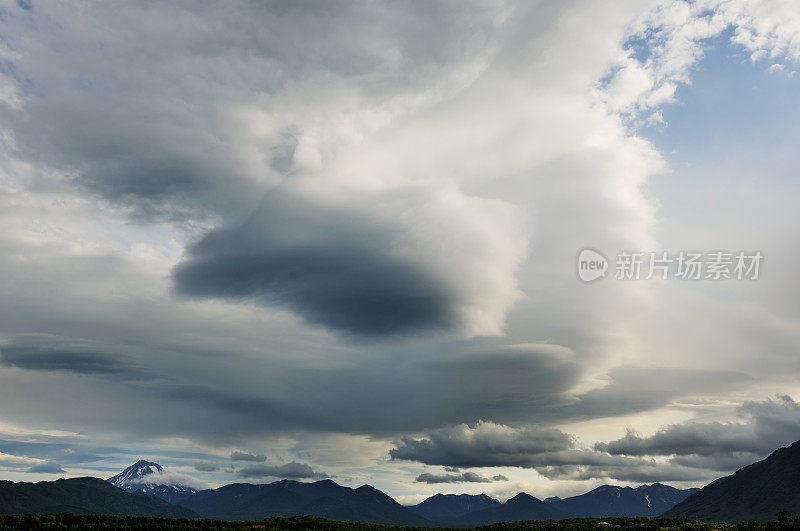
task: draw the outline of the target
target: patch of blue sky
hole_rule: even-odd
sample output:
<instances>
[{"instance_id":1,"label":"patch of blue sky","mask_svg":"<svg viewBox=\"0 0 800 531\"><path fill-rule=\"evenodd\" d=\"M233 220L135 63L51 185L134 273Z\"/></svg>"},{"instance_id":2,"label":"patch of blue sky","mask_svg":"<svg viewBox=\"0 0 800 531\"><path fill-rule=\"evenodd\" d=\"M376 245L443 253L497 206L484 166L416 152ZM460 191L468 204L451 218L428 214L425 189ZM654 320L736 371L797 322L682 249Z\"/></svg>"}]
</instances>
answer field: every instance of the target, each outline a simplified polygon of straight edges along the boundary
<instances>
[{"instance_id":1,"label":"patch of blue sky","mask_svg":"<svg viewBox=\"0 0 800 531\"><path fill-rule=\"evenodd\" d=\"M665 124L653 124L640 129L639 134L649 138L659 149L674 169L711 159L717 161L736 160L739 165L760 165L768 158L776 171L788 170L786 155L793 153L792 159L797 162L800 156L796 146L800 135L800 74L793 74L800 66L777 58L752 62L748 51L730 42L731 30L707 42L704 57L692 72L690 85L681 85L676 92L676 103L665 106L662 111ZM783 65L771 70L773 64Z\"/></svg>"},{"instance_id":2,"label":"patch of blue sky","mask_svg":"<svg viewBox=\"0 0 800 531\"><path fill-rule=\"evenodd\" d=\"M676 93L676 102L662 107L664 123L640 128L638 133L653 142L669 165L670 171L648 181L647 194L658 201L657 238L667 250L739 246L743 249L761 249L774 261L782 259L782 242L767 235L782 233L797 222L790 213L800 189L797 169L800 165L800 74L791 75L800 66L778 58L751 62L750 52L730 42L731 32L708 41L704 57L693 70L690 84L680 86ZM783 69L769 69L775 63L784 64Z\"/></svg>"}]
</instances>

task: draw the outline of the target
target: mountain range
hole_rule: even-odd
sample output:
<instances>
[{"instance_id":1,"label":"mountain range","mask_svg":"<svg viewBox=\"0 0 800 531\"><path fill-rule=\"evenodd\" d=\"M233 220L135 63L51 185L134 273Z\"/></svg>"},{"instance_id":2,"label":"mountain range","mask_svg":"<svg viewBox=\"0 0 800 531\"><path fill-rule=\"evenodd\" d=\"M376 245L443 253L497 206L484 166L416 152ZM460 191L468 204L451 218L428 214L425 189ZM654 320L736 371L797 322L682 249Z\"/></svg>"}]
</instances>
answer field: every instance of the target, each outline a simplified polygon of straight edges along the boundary
<instances>
[{"instance_id":1,"label":"mountain range","mask_svg":"<svg viewBox=\"0 0 800 531\"><path fill-rule=\"evenodd\" d=\"M478 525L503 521L555 519L571 517L638 516L656 516L683 500L697 489L680 490L663 484L643 485L636 488L605 485L582 495L564 499L550 497L544 502L528 494L521 493L503 503L484 494L472 495L437 494L414 506L404 507L382 492L367 485L355 489L339 485L330 479L309 483L287 480L257 485L241 483L199 491L189 486L174 482L161 483L171 478L158 463L141 460L107 480L127 492L151 495L188 508L204 517L235 520L260 519L266 517L306 514L340 520L357 520L372 523L404 525L424 525L434 523L460 525Z\"/></svg>"},{"instance_id":2,"label":"mountain range","mask_svg":"<svg viewBox=\"0 0 800 531\"><path fill-rule=\"evenodd\" d=\"M503 503L484 494L472 495L437 494L414 506L404 507L382 492L367 485L355 489L339 485L330 479L309 483L287 480L257 485L241 483L200 491L178 483L159 483L169 477L158 463L141 460L107 481L128 492L151 495L188 508L203 517L234 520L245 520L305 514L340 520L356 520L372 523L403 525L450 524L467 526L509 521L556 519L570 517L613 516L657 516L685 498L697 489L681 490L661 484L646 485L636 488L605 485L583 495L564 499L552 498L546 503L528 494L521 493Z\"/></svg>"},{"instance_id":3,"label":"mountain range","mask_svg":"<svg viewBox=\"0 0 800 531\"><path fill-rule=\"evenodd\" d=\"M244 483L226 485L216 489L203 490L178 502L204 517L231 520L247 520L278 516L311 515L336 520L348 520L379 524L419 526L430 524L427 520L404 507L384 493L368 485L352 488L341 486L331 480L327 479L311 483L283 480L268 484L255 485Z\"/></svg>"},{"instance_id":4,"label":"mountain range","mask_svg":"<svg viewBox=\"0 0 800 531\"><path fill-rule=\"evenodd\" d=\"M648 516L686 517L707 520L765 520L774 518L780 508L800 513L800 446L799 442L777 450L765 459L743 468L731 475L714 481L701 489L679 489L658 483L633 488L605 485L584 494L567 498L550 497L544 501L522 492L503 503L484 494L472 495L437 494L416 505L405 507L381 491L369 485L353 488L342 486L329 479L307 483L287 479L267 484L236 483L213 489L197 490L176 480L157 463L141 460L106 481L95 478L80 478L34 483L0 481L0 514L47 513L103 514L194 518L203 517L232 520L254 520L278 516L311 515L335 520L410 526L473 526L504 522L587 517Z\"/></svg>"}]
</instances>

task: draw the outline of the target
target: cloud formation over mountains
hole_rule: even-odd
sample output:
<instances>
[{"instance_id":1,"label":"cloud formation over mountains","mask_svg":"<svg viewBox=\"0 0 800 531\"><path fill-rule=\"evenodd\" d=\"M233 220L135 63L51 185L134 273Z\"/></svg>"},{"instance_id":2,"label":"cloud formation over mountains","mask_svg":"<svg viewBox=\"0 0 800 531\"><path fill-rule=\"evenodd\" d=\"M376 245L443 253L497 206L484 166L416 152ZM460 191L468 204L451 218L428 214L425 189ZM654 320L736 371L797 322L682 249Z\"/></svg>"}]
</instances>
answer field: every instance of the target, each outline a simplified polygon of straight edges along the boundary
<instances>
[{"instance_id":1,"label":"cloud formation over mountains","mask_svg":"<svg viewBox=\"0 0 800 531\"><path fill-rule=\"evenodd\" d=\"M758 114L716 97L739 143L708 150L695 126L719 127L706 99L688 123L676 120L677 143L664 112L690 90L704 56L753 69L724 86L759 87L757 74L775 64L769 79L790 82L800 54L796 7L790 2L697 0L597 3L446 0L426 3L358 2L353 4L255 3L85 4L81 6L13 4L0 6L0 399L0 448L14 473L72 473L126 461L133 442L207 477L377 477L388 484L401 467L409 489L445 482L500 482L498 474L468 470L437 472L424 466L511 468L508 480L701 480L797 437L796 404L790 399L762 400L776 392L792 392L800 333L796 292L795 144L781 151L786 131L759 140L745 121ZM574 278L575 253L589 244L607 252L689 245L764 249L771 269L758 283L702 284L602 281L587 287ZM762 169L786 160L788 178L781 180ZM749 152L760 165L748 174L741 161ZM794 105L776 110L791 125Z\"/></svg>"}]
</instances>

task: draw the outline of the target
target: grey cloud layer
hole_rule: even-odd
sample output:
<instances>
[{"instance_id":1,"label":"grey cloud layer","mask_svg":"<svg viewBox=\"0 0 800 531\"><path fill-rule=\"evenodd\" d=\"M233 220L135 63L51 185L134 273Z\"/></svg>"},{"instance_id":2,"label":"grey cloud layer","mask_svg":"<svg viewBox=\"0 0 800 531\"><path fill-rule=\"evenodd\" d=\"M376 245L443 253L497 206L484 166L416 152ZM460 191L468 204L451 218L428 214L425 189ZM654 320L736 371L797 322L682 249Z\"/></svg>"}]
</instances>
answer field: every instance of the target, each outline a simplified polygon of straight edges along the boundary
<instances>
[{"instance_id":1,"label":"grey cloud layer","mask_svg":"<svg viewBox=\"0 0 800 531\"><path fill-rule=\"evenodd\" d=\"M473 425L456 425L429 431L423 438L403 437L389 453L392 459L415 461L430 465L465 467L515 467L535 469L543 476L553 479L586 479L596 477L604 477L630 481L649 481L656 477L683 480L691 480L703 476L696 471L674 467L670 470L648 459L613 456L600 452L578 448L570 435L558 429L527 426L515 428L486 421L481 421Z\"/></svg>"},{"instance_id":2,"label":"grey cloud layer","mask_svg":"<svg viewBox=\"0 0 800 531\"><path fill-rule=\"evenodd\" d=\"M539 463L542 455L572 448L573 442L570 436L557 429L549 428L528 427L516 429L490 422L481 421L473 426L461 425L429 432L427 438L417 439L406 437L399 440L396 448L390 450L390 456L394 459L412 460L434 465L441 465L461 467L509 466L529 466L534 463Z\"/></svg>"},{"instance_id":3,"label":"grey cloud layer","mask_svg":"<svg viewBox=\"0 0 800 531\"><path fill-rule=\"evenodd\" d=\"M266 461L266 456L262 455L257 455L246 452L234 451L231 455L231 461L262 462Z\"/></svg>"},{"instance_id":4,"label":"grey cloud layer","mask_svg":"<svg viewBox=\"0 0 800 531\"><path fill-rule=\"evenodd\" d=\"M194 465L195 470L202 472L214 472L218 471L220 467L213 463L203 462L199 462Z\"/></svg>"},{"instance_id":5,"label":"grey cloud layer","mask_svg":"<svg viewBox=\"0 0 800 531\"><path fill-rule=\"evenodd\" d=\"M621 439L594 445L595 449L614 455L645 456L674 456L671 461L682 465L722 469L736 468L760 458L779 448L800 439L800 405L789 396L780 396L774 399L759 402L753 401L747 402L738 408L738 413L742 420L738 422L694 422L666 426L650 437L643 437L631 432Z\"/></svg>"},{"instance_id":6,"label":"grey cloud layer","mask_svg":"<svg viewBox=\"0 0 800 531\"><path fill-rule=\"evenodd\" d=\"M44 463L32 466L28 471L30 473L59 474L66 473L59 464L52 462Z\"/></svg>"},{"instance_id":7,"label":"grey cloud layer","mask_svg":"<svg viewBox=\"0 0 800 531\"><path fill-rule=\"evenodd\" d=\"M485 483L501 481L508 481L508 478L502 475L497 475L489 477L485 477L470 471L456 474L442 474L424 473L419 475L415 480L417 482L422 482L430 484L451 483Z\"/></svg>"},{"instance_id":8,"label":"grey cloud layer","mask_svg":"<svg viewBox=\"0 0 800 531\"><path fill-rule=\"evenodd\" d=\"M105 351L100 347L89 342L72 340L68 338L44 335L18 337L13 343L0 346L0 364L35 371L63 371L89 375L99 375L128 380L149 380L155 377L153 373L128 361L126 357Z\"/></svg>"},{"instance_id":9,"label":"grey cloud layer","mask_svg":"<svg viewBox=\"0 0 800 531\"><path fill-rule=\"evenodd\" d=\"M445 351L399 352L388 358L364 356L355 372L350 364L333 363L324 371L298 368L278 359L263 362L242 374L237 365L248 360L229 354L213 366L218 387L194 380L191 366L181 366L195 358L177 358L169 351L151 350L152 359L177 364L150 379L135 380L125 372L126 387L117 386L120 376L115 372L86 373L80 365L73 370L58 369L64 376L58 387L71 390L59 400L96 400L109 389L115 393L104 402L120 409L131 402L151 411L145 424L132 424L111 409L90 413L75 404L55 417L52 410L37 407L37 401L24 401L6 412L22 419L33 414L82 424L100 422L119 430L219 439L235 444L229 433L251 436L302 429L393 435L399 432L412 432L456 422L473 423L482 418L499 423L535 422L543 425L602 416L611 416L665 405L676 396L714 391L713 381L734 377L728 373L673 371L661 368L635 368L612 373L606 387L574 397L568 392L583 376L575 352L552 344L525 344L482 349L450 347ZM22 397L34 387L27 383L51 377L52 365L32 364L17 366L0 392ZM566 443L565 434L544 430L537 437L553 437L554 443ZM265 456L236 451L231 458L263 461ZM105 349L101 364L113 366L119 356ZM87 388L75 375L96 377L96 384ZM46 345L39 350L26 352L38 359L40 351L49 352ZM209 414L218 419L213 426L205 420ZM639 385L658 378L660 385ZM467 460L463 466L478 466ZM140 360L148 359L136 350Z\"/></svg>"},{"instance_id":10,"label":"grey cloud layer","mask_svg":"<svg viewBox=\"0 0 800 531\"><path fill-rule=\"evenodd\" d=\"M601 477L633 481L689 481L707 478L723 472L729 472L766 456L778 447L785 446L800 438L800 405L787 395L773 400L746 403L738 409L745 422L717 423L691 422L667 426L651 437L641 437L629 432L625 437L614 441L596 443L592 449L579 448L569 435L557 429L534 426L513 427L482 421L471 426L463 424L429 431L422 438L406 437L399 439L389 453L392 458L448 467L493 467L508 466L534 469L547 478L587 479Z\"/></svg>"},{"instance_id":11,"label":"grey cloud layer","mask_svg":"<svg viewBox=\"0 0 800 531\"><path fill-rule=\"evenodd\" d=\"M281 465L277 465L261 464L248 466L237 471L238 476L244 478L258 478L271 477L295 479L324 479L330 477L323 472L314 471L310 465L295 461Z\"/></svg>"}]
</instances>

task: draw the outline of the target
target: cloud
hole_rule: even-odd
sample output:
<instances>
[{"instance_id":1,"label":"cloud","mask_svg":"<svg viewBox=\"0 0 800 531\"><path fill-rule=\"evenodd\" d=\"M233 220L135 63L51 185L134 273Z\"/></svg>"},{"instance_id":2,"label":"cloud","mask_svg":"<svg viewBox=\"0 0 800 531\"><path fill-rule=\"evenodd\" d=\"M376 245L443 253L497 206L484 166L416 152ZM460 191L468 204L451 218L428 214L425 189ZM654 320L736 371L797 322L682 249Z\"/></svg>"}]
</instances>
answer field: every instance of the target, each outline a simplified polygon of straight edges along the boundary
<instances>
[{"instance_id":1,"label":"cloud","mask_svg":"<svg viewBox=\"0 0 800 531\"><path fill-rule=\"evenodd\" d=\"M15 156L63 171L86 195L100 197L142 223L163 222L205 233L175 270L175 292L189 296L254 302L295 312L309 322L354 335L381 336L436 330L471 336L501 334L508 311L519 298L515 275L527 249L525 218L509 201L466 194L451 175L421 169L403 153L410 148L424 158L435 156L429 142L412 130L373 139L372 132L463 86L463 76L480 69L485 38L454 47L444 35L458 39L464 28L491 28L495 18L485 11L457 5L405 10L397 28L398 8L382 4L328 14L321 29L317 9L291 8L286 11L242 4L234 9L212 9L203 13L183 7L163 8L154 19L149 9L91 10L80 21L56 10L15 11L10 16L19 26L10 35L24 41L32 32L48 39L16 67L19 77L51 90L25 92L24 110L4 109L3 117L14 131ZM102 45L101 58L87 33L144 18L150 21L135 38L124 33ZM354 39L298 40L297 35L318 33L352 35ZM245 63L234 68L223 55L255 45L253 51L236 56ZM241 18L259 23L234 33L225 29ZM163 57L157 68L140 49L143 44ZM174 17L192 31L154 22ZM198 57L195 42L205 34L204 49L216 51ZM439 17L436 31L428 34L426 16ZM120 62L128 65L124 83L114 74ZM362 28L381 26L388 31L362 33ZM72 72L80 72L80 83L68 82ZM155 42L170 41L169 52ZM101 59L112 53L119 61Z\"/></svg>"},{"instance_id":2,"label":"cloud","mask_svg":"<svg viewBox=\"0 0 800 531\"><path fill-rule=\"evenodd\" d=\"M316 187L310 190L287 187L269 192L259 207L243 221L211 230L187 249L187 259L175 267L172 276L176 295L256 302L267 307L285 307L315 324L358 336L386 336L431 331L453 331L470 335L494 335L502 331L505 315L519 296L513 276L525 253L523 222L515 208L502 202L466 196L450 186L410 183L393 186L391 193L353 190L344 199L320 197ZM459 245L451 247L445 241L457 232Z\"/></svg>"},{"instance_id":3,"label":"cloud","mask_svg":"<svg viewBox=\"0 0 800 531\"><path fill-rule=\"evenodd\" d=\"M163 6L158 9L129 6L113 10L90 8L81 19L57 8L26 10L16 7L7 11L9 49L17 49L26 38L37 36L42 44L21 58L8 53L24 83L10 83L8 99L19 104L3 111L3 122L14 128L18 153L70 172L74 182L91 193L122 206L140 220L206 218L215 213L244 211L256 201L264 187L281 181L285 172L310 165L337 145L348 130L369 124L369 115L381 111L375 106L415 93L435 78L451 75L448 67L467 62L480 52L480 42L460 48L447 45L463 28L467 20L456 15L468 6L433 7L408 11L378 4L361 9L323 9L324 23L315 10L296 5L283 10L241 3L231 9ZM123 27L136 19L138 35L117 31L112 39L97 34L102 28ZM330 106L349 114L360 110L368 116L347 118L344 123L330 124ZM119 63L104 60L112 55L128 66L124 81L116 75ZM330 136L313 134L327 125L345 129ZM436 18L441 34L430 34L428 16ZM470 16L470 22L485 27L492 22L487 12L482 22ZM236 33L229 30L231 22L248 20ZM359 95L349 90L353 76L359 79ZM387 29L378 35L360 28L380 26ZM161 61L152 62L150 52L160 51ZM299 36L328 35L320 40ZM236 64L229 62L229 53L238 57ZM76 72L81 81L68 82ZM199 54L195 44L202 43L203 52ZM332 38L347 33L348 39Z\"/></svg>"},{"instance_id":4,"label":"cloud","mask_svg":"<svg viewBox=\"0 0 800 531\"><path fill-rule=\"evenodd\" d=\"M207 462L199 462L194 465L195 470L203 472L214 472L219 470L219 465L213 463Z\"/></svg>"},{"instance_id":5,"label":"cloud","mask_svg":"<svg viewBox=\"0 0 800 531\"><path fill-rule=\"evenodd\" d=\"M614 111L629 116L645 113L675 100L675 94L679 84L689 84L692 70L703 57L708 40L731 30L730 42L750 52L750 58L753 62L784 57L796 63L800 61L800 26L796 23L797 12L789 2L767 2L760 0L703 0L696 2L680 1L659 3L653 8L643 11L631 25L632 31L622 53L606 78L599 93L600 99ZM782 64L773 62L767 70L771 73L784 69Z\"/></svg>"},{"instance_id":6,"label":"cloud","mask_svg":"<svg viewBox=\"0 0 800 531\"><path fill-rule=\"evenodd\" d=\"M348 211L326 211L323 206L301 203L288 197L271 195L260 209L240 225L211 232L189 249L189 259L178 266L173 273L177 293L183 295L255 300L265 305L287 306L312 322L357 335L384 335L447 328L455 324L456 291L447 289L443 279L408 260L392 256L391 242L399 242L402 234L390 227L381 228Z\"/></svg>"},{"instance_id":7,"label":"cloud","mask_svg":"<svg viewBox=\"0 0 800 531\"><path fill-rule=\"evenodd\" d=\"M594 449L614 455L643 456L675 456L670 460L681 465L725 470L734 469L764 457L776 449L800 440L800 405L786 394L775 398L762 401L748 401L737 408L740 422L690 422L670 425L662 428L651 436L643 437L630 430L623 438L608 442L601 442L594 445Z\"/></svg>"},{"instance_id":8,"label":"cloud","mask_svg":"<svg viewBox=\"0 0 800 531\"><path fill-rule=\"evenodd\" d=\"M125 357L108 352L90 342L78 341L62 337L43 335L30 335L19 338L12 343L0 346L0 364L32 371L65 371L79 374L108 376L125 380L149 380L155 376L150 371L130 363Z\"/></svg>"},{"instance_id":9,"label":"cloud","mask_svg":"<svg viewBox=\"0 0 800 531\"><path fill-rule=\"evenodd\" d=\"M751 52L750 58L753 62L768 58L785 57L795 62L800 61L800 28L797 24L797 12L790 2L765 2L757 0L736 0L729 2L723 2L719 0L708 0L705 7L716 9L721 17L736 26L730 41L743 47Z\"/></svg>"},{"instance_id":10,"label":"cloud","mask_svg":"<svg viewBox=\"0 0 800 531\"><path fill-rule=\"evenodd\" d=\"M573 440L569 435L557 429L532 426L517 429L487 421L479 421L473 427L465 424L442 428L428 432L427 438L419 439L408 437L401 438L389 453L392 459L412 460L428 464L462 467L509 466L529 466L546 454L572 448Z\"/></svg>"},{"instance_id":11,"label":"cloud","mask_svg":"<svg viewBox=\"0 0 800 531\"><path fill-rule=\"evenodd\" d=\"M423 464L462 467L516 467L533 469L546 478L553 479L585 480L596 478L611 478L622 481L695 481L715 477L715 472L674 463L667 463L648 458L610 455L604 452L579 447L571 436L557 429L534 426L511 427L482 420L473 426L463 425L451 426L429 431L424 438L402 437L389 452L392 459L415 461Z\"/></svg>"},{"instance_id":12,"label":"cloud","mask_svg":"<svg viewBox=\"0 0 800 531\"><path fill-rule=\"evenodd\" d=\"M67 474L60 465L54 462L47 462L43 463L34 465L28 469L29 473L60 474Z\"/></svg>"},{"instance_id":13,"label":"cloud","mask_svg":"<svg viewBox=\"0 0 800 531\"><path fill-rule=\"evenodd\" d=\"M725 392L732 385L743 386L753 382L753 378L746 373L721 369L711 370L704 369L668 367L657 365L639 365L630 364L612 368L604 378L606 383L577 396L575 400L553 410L555 418L569 419L590 418L619 415L650 410L667 405L673 400L682 396L701 395L712 392Z\"/></svg>"},{"instance_id":14,"label":"cloud","mask_svg":"<svg viewBox=\"0 0 800 531\"><path fill-rule=\"evenodd\" d=\"M638 189L661 165L656 150L587 101L587 92L616 50L630 11L593 8L585 25L568 6L476 2L413 7L380 3L319 17L320 8L273 9L244 3L225 9L170 6L162 11L129 6L116 11L89 6L81 18L57 7L26 12L13 6L1 23L21 107L1 109L10 164L3 166L0 247L15 260L2 262L0 310L4 339L33 330L55 330L106 345L159 378L87 384L70 371L3 371L0 395L22 397L9 415L62 427L79 425L105 433L135 433L141 437L185 436L239 447L267 433L346 431L385 437L488 417L502 423L547 421L585 376L584 357L599 361L614 347L596 348L629 310L625 293L587 295L568 267L578 241L632 247L648 241L650 203ZM467 342L462 337L505 334L508 338ZM385 339L366 347L360 337ZM52 399L65 405L53 412ZM528 346L531 337L548 339Z\"/></svg>"},{"instance_id":15,"label":"cloud","mask_svg":"<svg viewBox=\"0 0 800 531\"><path fill-rule=\"evenodd\" d=\"M478 483L485 483L501 481L508 481L508 478L502 475L497 475L490 477L484 477L472 472L468 471L458 474L440 474L424 473L419 475L415 480L417 482L422 482L430 484L471 482Z\"/></svg>"},{"instance_id":16,"label":"cloud","mask_svg":"<svg viewBox=\"0 0 800 531\"><path fill-rule=\"evenodd\" d=\"M266 461L266 456L262 455L257 455L246 452L235 451L231 455L231 460L234 461L262 462Z\"/></svg>"},{"instance_id":17,"label":"cloud","mask_svg":"<svg viewBox=\"0 0 800 531\"><path fill-rule=\"evenodd\" d=\"M167 484L165 485L176 484L184 485L198 490L202 490L210 487L207 483L192 476L183 473L170 470L164 470L160 471L156 471L151 474L135 478L131 478L128 482L143 484Z\"/></svg>"},{"instance_id":18,"label":"cloud","mask_svg":"<svg viewBox=\"0 0 800 531\"><path fill-rule=\"evenodd\" d=\"M243 478L275 477L279 478L296 479L324 479L330 477L323 472L314 471L309 464L293 461L282 465L274 465L262 464L249 466L238 470L237 475Z\"/></svg>"}]
</instances>

